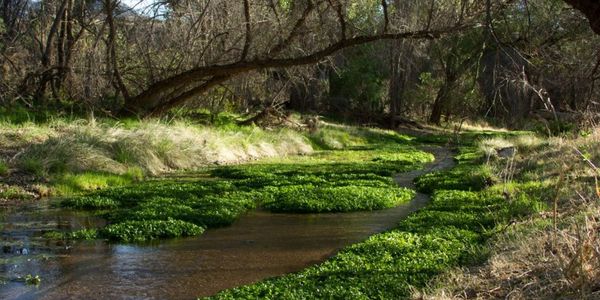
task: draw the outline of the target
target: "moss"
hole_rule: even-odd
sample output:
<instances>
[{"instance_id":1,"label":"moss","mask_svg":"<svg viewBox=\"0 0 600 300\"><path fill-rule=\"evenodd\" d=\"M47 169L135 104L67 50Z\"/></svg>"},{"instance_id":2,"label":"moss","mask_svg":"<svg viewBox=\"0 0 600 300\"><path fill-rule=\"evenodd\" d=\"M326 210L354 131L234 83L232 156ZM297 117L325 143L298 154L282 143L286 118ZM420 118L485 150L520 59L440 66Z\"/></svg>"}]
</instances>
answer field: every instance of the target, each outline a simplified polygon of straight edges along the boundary
<instances>
[{"instance_id":1,"label":"moss","mask_svg":"<svg viewBox=\"0 0 600 300\"><path fill-rule=\"evenodd\" d=\"M57 195L67 195L76 194L81 192L90 191L112 187L122 186L130 184L136 180L140 180L143 175L141 175L139 169L132 168L130 171L122 175L118 175L99 172L87 172L76 174L66 174L58 176L52 180L53 192Z\"/></svg>"}]
</instances>

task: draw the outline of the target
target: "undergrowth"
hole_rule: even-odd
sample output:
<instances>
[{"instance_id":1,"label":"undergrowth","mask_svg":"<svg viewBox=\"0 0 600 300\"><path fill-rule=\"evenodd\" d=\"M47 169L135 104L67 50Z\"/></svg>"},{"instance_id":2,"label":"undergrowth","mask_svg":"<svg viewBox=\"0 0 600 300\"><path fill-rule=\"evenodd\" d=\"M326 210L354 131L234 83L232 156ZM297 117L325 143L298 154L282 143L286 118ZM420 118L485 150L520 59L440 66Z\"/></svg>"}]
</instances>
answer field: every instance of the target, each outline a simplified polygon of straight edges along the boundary
<instances>
[{"instance_id":1,"label":"undergrowth","mask_svg":"<svg viewBox=\"0 0 600 300\"><path fill-rule=\"evenodd\" d=\"M425 208L411 215L390 231L375 235L363 242L347 247L331 258L320 264L308 268L303 271L224 291L207 299L389 299L408 298L415 287L423 287L435 276L455 266L482 263L488 256L486 241L514 221L544 209L538 197L548 187L541 185L537 186L513 184L510 189L497 186L486 189L489 172L473 172L479 167L474 159L464 159L454 170L427 175L417 180L420 190L434 191L431 203ZM474 153L471 157L480 157ZM463 154L471 150L466 149Z\"/></svg>"},{"instance_id":2,"label":"undergrowth","mask_svg":"<svg viewBox=\"0 0 600 300\"><path fill-rule=\"evenodd\" d=\"M598 232L600 216L599 211L600 188L598 184L600 159L600 129L591 127L587 133L578 137L558 137L542 139L531 136L508 138L494 138L480 143L479 150L486 154L486 162L494 172L505 178L512 178L511 182L491 188L512 195L516 189L535 195L547 206L551 207L550 211L530 215L506 226L488 242L489 258L485 263L473 268L457 268L449 270L431 282L429 286L414 293L411 297L422 299L464 299L466 294L471 299L598 299L600 295L600 236ZM499 158L495 149L498 145L517 148L517 154L512 161Z\"/></svg>"},{"instance_id":3,"label":"undergrowth","mask_svg":"<svg viewBox=\"0 0 600 300\"><path fill-rule=\"evenodd\" d=\"M410 140L386 131L373 131L365 129L368 134L357 136L357 140L364 138L363 143L347 150L324 150L309 156L301 156L264 160L259 163L218 167L206 170L210 176L207 180L204 174L190 173L188 180L150 180L130 186L105 189L84 196L68 198L61 203L65 207L91 211L107 219L110 225L97 231L97 237L121 241L144 241L159 238L190 235L201 231L179 230L173 222L207 228L230 225L242 214L258 206L276 212L320 213L325 212L342 212L383 209L396 206L412 199L414 192L397 186L391 176L396 173L419 168L424 164L433 160L433 155L419 150L408 144ZM377 133L382 137L375 144Z\"/></svg>"}]
</instances>

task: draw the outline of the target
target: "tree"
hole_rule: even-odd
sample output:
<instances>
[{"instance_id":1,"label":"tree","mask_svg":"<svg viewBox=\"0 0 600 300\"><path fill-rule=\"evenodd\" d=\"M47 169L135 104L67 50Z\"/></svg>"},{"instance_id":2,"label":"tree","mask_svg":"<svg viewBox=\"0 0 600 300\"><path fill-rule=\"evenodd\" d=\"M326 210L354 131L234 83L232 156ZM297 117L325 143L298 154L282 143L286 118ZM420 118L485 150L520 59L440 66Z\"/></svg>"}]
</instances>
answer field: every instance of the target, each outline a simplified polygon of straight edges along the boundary
<instances>
[{"instance_id":1,"label":"tree","mask_svg":"<svg viewBox=\"0 0 600 300\"><path fill-rule=\"evenodd\" d=\"M590 23L591 28L593 29L595 33L600 35L600 2L596 0L564 0L564 1L580 11L587 17Z\"/></svg>"},{"instance_id":2,"label":"tree","mask_svg":"<svg viewBox=\"0 0 600 300\"><path fill-rule=\"evenodd\" d=\"M270 40L260 40L257 35L259 25L252 22L254 15L265 11L250 10L259 6L246 3L240 13L244 31L244 35L237 38L239 42L223 41L224 49L228 54L239 53L227 59L225 63L210 64L194 67L167 77L152 83L140 93L128 101L126 107L129 111L140 114L160 114L189 100L194 98L237 75L254 70L273 68L282 68L300 65L314 64L342 49L381 40L416 39L431 39L476 26L479 15L482 11L482 3L478 1L456 1L460 5L432 8L429 4L420 8L427 12L428 17L416 25L406 24L396 9L385 1L381 1L378 5L364 8L370 13L355 13L356 7L351 1L307 1L302 5L294 1L291 10L273 9L268 20L277 20L275 27L277 32ZM267 37L272 33L267 31L260 34ZM368 18L353 18L364 15ZM437 22L430 22L435 17ZM378 1L368 1L372 4ZM368 26L374 24L378 26Z\"/></svg>"}]
</instances>

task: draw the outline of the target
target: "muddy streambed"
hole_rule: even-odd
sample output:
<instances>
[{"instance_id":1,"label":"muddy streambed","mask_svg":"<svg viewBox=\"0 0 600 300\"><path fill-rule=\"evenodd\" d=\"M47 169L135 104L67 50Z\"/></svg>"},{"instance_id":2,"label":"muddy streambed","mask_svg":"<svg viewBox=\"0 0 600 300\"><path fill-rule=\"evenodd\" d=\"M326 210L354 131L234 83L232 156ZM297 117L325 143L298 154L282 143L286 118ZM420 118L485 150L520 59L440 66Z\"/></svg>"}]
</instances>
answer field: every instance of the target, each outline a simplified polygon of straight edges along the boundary
<instances>
[{"instance_id":1,"label":"muddy streambed","mask_svg":"<svg viewBox=\"0 0 600 300\"><path fill-rule=\"evenodd\" d=\"M369 212L329 214L274 214L263 211L253 211L243 216L231 226L207 231L198 237L166 240L148 244L113 244L100 241L84 241L68 243L46 241L40 234L46 231L95 227L103 225L103 220L84 214L52 207L52 200L46 200L18 207L0 208L1 233L0 272L0 299L192 299L213 294L220 290L254 282L266 278L300 270L308 266L322 261L334 254L341 248L365 239L369 236L391 228L410 213L424 206L429 199L427 195L419 194L411 202L392 209ZM449 152L442 149L433 149L436 155L436 162L422 170L399 174L396 179L400 185L411 187L413 178L426 172L452 166L452 160ZM28 285L15 279L29 274L39 275L42 281L38 286Z\"/></svg>"}]
</instances>

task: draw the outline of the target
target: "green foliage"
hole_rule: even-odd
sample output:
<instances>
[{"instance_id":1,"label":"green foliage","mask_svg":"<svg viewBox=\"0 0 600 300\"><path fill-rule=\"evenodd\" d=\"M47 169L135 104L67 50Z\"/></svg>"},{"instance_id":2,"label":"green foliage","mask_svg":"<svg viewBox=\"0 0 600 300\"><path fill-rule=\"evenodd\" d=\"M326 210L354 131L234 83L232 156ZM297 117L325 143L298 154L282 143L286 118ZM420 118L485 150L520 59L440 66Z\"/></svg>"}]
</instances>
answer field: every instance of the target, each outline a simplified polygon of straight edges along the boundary
<instances>
[{"instance_id":1,"label":"green foliage","mask_svg":"<svg viewBox=\"0 0 600 300\"><path fill-rule=\"evenodd\" d=\"M315 145L321 149L330 150L338 149L343 149L354 146L364 143L362 139L351 136L348 132L337 130L330 128L320 128L317 132L309 134L309 138Z\"/></svg>"},{"instance_id":2,"label":"green foliage","mask_svg":"<svg viewBox=\"0 0 600 300\"><path fill-rule=\"evenodd\" d=\"M424 287L432 277L457 265L466 265L483 261L488 253L485 243L490 234L496 227L505 225L514 218L537 211L539 204L537 200L524 196L510 202L506 201L500 193L489 191L473 192L448 190L436 192L429 206L401 222L398 227L388 232L373 236L364 242L347 247L335 256L321 264L308 268L303 271L224 291L208 299L394 299L410 297L412 287Z\"/></svg>"},{"instance_id":3,"label":"green foliage","mask_svg":"<svg viewBox=\"0 0 600 300\"><path fill-rule=\"evenodd\" d=\"M34 276L30 274L29 274L24 277L24 280L27 285L38 285L41 283L41 279L39 275L36 275Z\"/></svg>"},{"instance_id":4,"label":"green foliage","mask_svg":"<svg viewBox=\"0 0 600 300\"><path fill-rule=\"evenodd\" d=\"M68 173L63 175L58 176L52 181L54 193L58 195L69 195L84 191L91 191L110 187L114 187L126 185L143 178L143 174L141 170L137 168L131 168L128 172L122 175L118 175L106 173L94 172L86 172L78 174L72 174Z\"/></svg>"},{"instance_id":5,"label":"green foliage","mask_svg":"<svg viewBox=\"0 0 600 300\"><path fill-rule=\"evenodd\" d=\"M1 159L0 160L0 176L4 176L8 174L9 172L9 168L5 161Z\"/></svg>"},{"instance_id":6,"label":"green foliage","mask_svg":"<svg viewBox=\"0 0 600 300\"><path fill-rule=\"evenodd\" d=\"M275 212L343 212L361 210L375 210L393 207L410 200L414 194L411 190L401 188L387 187L349 186L327 187L317 187L310 185L300 185L298 186L289 186L278 189L275 193L271 202L264 203L264 207Z\"/></svg>"},{"instance_id":7,"label":"green foliage","mask_svg":"<svg viewBox=\"0 0 600 300\"><path fill-rule=\"evenodd\" d=\"M34 195L21 187L17 186L0 184L0 199L19 200L29 200L34 198Z\"/></svg>"},{"instance_id":8,"label":"green foliage","mask_svg":"<svg viewBox=\"0 0 600 300\"><path fill-rule=\"evenodd\" d=\"M353 113L360 112L360 114L369 113L379 113L383 112L384 106L382 101L385 91L385 81L388 76L385 72L385 62L376 56L377 51L381 48L383 44L375 44L371 45L362 45L346 51L347 60L338 73L330 78L330 93L332 105L338 112L342 107L346 112Z\"/></svg>"},{"instance_id":9,"label":"green foliage","mask_svg":"<svg viewBox=\"0 0 600 300\"><path fill-rule=\"evenodd\" d=\"M40 176L45 174L44 166L42 161L38 158L30 157L20 160L20 163L19 161L20 168L29 173Z\"/></svg>"},{"instance_id":10,"label":"green foliage","mask_svg":"<svg viewBox=\"0 0 600 300\"><path fill-rule=\"evenodd\" d=\"M31 122L34 123L39 123L48 121L51 117L51 113L48 111L33 111L21 105L16 104L14 105L4 106L0 106L0 123L15 124L23 124ZM2 24L0 22L0 31L2 30L1 26Z\"/></svg>"},{"instance_id":11,"label":"green foliage","mask_svg":"<svg viewBox=\"0 0 600 300\"><path fill-rule=\"evenodd\" d=\"M97 229L93 228L89 229L86 228L70 232L51 231L43 233L43 238L51 240L93 240L99 238L99 233Z\"/></svg>"},{"instance_id":12,"label":"green foliage","mask_svg":"<svg viewBox=\"0 0 600 300\"><path fill-rule=\"evenodd\" d=\"M576 124L572 122L568 122L552 120L545 123L539 123L535 124L534 129L539 134L548 136L548 135L552 136L576 132L577 128Z\"/></svg>"},{"instance_id":13,"label":"green foliage","mask_svg":"<svg viewBox=\"0 0 600 300\"><path fill-rule=\"evenodd\" d=\"M375 235L365 241L345 248L335 256L318 265L310 267L302 271L266 280L258 283L227 290L206 299L397 299L409 297L413 288L421 288L427 285L431 278L455 266L479 263L485 260L489 252L486 242L492 235L512 221L539 211L545 208L540 199L545 185L533 183L516 183L484 189L484 178L489 178L489 171L475 164L474 158L465 155L463 161L452 170L423 176L418 182L422 189L434 191L430 204L425 208L411 215L390 231ZM302 198L312 191L301 190L289 198ZM463 154L471 153L473 148L464 148Z\"/></svg>"},{"instance_id":14,"label":"green foliage","mask_svg":"<svg viewBox=\"0 0 600 300\"><path fill-rule=\"evenodd\" d=\"M169 220L131 221L127 221L110 225L103 229L101 233L102 236L112 240L127 242L142 242L162 238L167 238L191 236L203 234L204 228L191 223L179 220L167 219Z\"/></svg>"},{"instance_id":15,"label":"green foliage","mask_svg":"<svg viewBox=\"0 0 600 300\"><path fill-rule=\"evenodd\" d=\"M488 166L464 163L451 170L434 172L418 177L415 181L418 190L425 193L431 193L436 190L441 189L447 189L479 191L493 184L494 180L491 171Z\"/></svg>"},{"instance_id":16,"label":"green foliage","mask_svg":"<svg viewBox=\"0 0 600 300\"><path fill-rule=\"evenodd\" d=\"M297 212L338 212L381 209L395 206L407 201L414 195L412 191L397 187L390 176L395 173L418 168L433 160L433 156L408 145L410 139L392 132L368 129L354 129L347 135L359 141L355 146L363 146L353 150L321 151L311 156L277 159L256 164L220 167L210 170L211 175L220 179L191 178L177 181L150 181L139 183L134 186L116 187L91 193L87 195L63 200L61 205L75 209L100 211L111 223L110 228L118 228L120 232L131 232L132 226L127 222L150 222L175 220L206 228L229 225L245 212L259 205L276 212L292 211ZM142 239L160 238L156 233L143 234L149 227L140 227L136 234ZM139 240L127 234L111 234L110 239ZM73 182L76 178L88 184L87 178L67 176ZM106 236L105 230L100 230L99 236Z\"/></svg>"},{"instance_id":17,"label":"green foliage","mask_svg":"<svg viewBox=\"0 0 600 300\"><path fill-rule=\"evenodd\" d=\"M110 198L94 195L90 196L73 198L68 198L62 201L61 204L66 207L77 209L88 210L101 210L115 208L119 207L119 202L114 200Z\"/></svg>"},{"instance_id":18,"label":"green foliage","mask_svg":"<svg viewBox=\"0 0 600 300\"><path fill-rule=\"evenodd\" d=\"M77 230L68 234L68 237L72 239L79 240L92 240L97 239L99 234L97 230L97 229L92 228L90 229L83 229Z\"/></svg>"},{"instance_id":19,"label":"green foliage","mask_svg":"<svg viewBox=\"0 0 600 300\"><path fill-rule=\"evenodd\" d=\"M115 226L128 221L165 221L172 220L188 222L203 227L214 227L228 225L237 219L239 215L255 207L263 194L250 191L245 192L237 191L232 183L220 181L205 181L184 183L168 182L155 182L151 181L134 186L109 189L101 191L85 196L68 198L62 201L63 206L76 209L93 210L106 210L105 215ZM118 234L110 238L119 238ZM148 229L144 226L141 230ZM158 236L150 235L149 238Z\"/></svg>"}]
</instances>

